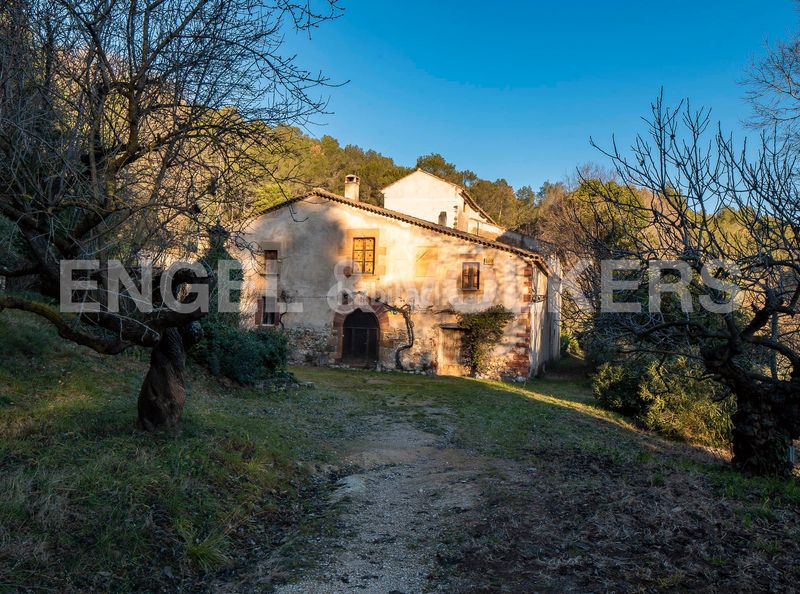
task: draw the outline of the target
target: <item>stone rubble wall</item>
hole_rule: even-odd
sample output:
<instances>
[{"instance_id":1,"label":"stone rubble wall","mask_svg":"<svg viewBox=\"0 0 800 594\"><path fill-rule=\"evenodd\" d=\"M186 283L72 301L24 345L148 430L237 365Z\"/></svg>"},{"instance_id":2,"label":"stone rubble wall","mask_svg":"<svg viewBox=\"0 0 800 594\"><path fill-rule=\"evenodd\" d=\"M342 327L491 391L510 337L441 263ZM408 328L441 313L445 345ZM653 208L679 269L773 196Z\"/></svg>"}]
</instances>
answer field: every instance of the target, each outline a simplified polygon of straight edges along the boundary
<instances>
[{"instance_id":1,"label":"stone rubble wall","mask_svg":"<svg viewBox=\"0 0 800 594\"><path fill-rule=\"evenodd\" d=\"M302 326L291 326L284 329L289 343L289 363L295 365L346 367L336 357L336 342L339 338L332 325L328 324L320 327ZM530 330L530 324L525 315L520 315L509 323L504 337L496 347L489 372L482 377L493 379L510 379L520 381L527 378L529 366L527 347L523 339ZM436 374L439 334L439 323L451 322L450 318L432 314L415 314L412 319L415 323L415 339L413 347L402 351L401 358L405 371L421 374ZM396 324L381 330L381 343L377 368L381 371L396 371L395 352L409 342L404 323L397 320Z\"/></svg>"},{"instance_id":2,"label":"stone rubble wall","mask_svg":"<svg viewBox=\"0 0 800 594\"><path fill-rule=\"evenodd\" d=\"M322 327L292 326L284 330L288 340L289 352L289 363L295 365L308 365L323 366L331 363L331 354L333 350L331 343L332 332L330 324Z\"/></svg>"}]
</instances>

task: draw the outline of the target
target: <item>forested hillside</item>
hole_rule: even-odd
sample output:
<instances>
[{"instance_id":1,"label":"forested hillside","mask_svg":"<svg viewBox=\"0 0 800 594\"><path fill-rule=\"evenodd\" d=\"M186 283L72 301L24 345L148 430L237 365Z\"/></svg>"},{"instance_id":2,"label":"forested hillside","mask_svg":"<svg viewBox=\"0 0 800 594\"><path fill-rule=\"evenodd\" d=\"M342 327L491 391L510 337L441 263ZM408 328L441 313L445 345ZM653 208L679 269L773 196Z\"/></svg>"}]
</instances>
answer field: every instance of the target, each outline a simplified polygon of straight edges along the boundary
<instances>
[{"instance_id":1,"label":"forested hillside","mask_svg":"<svg viewBox=\"0 0 800 594\"><path fill-rule=\"evenodd\" d=\"M381 189L419 167L426 171L465 187L480 206L502 225L512 228L518 228L533 232L540 217L540 205L565 194L564 183L546 183L536 191L529 184L515 189L505 179L489 180L481 178L471 170L460 170L442 155L434 153L418 157L413 168L397 164L393 159L373 150L351 145L342 146L337 139L327 135L314 139L296 128L284 127L279 132L286 150L271 178L264 179L258 190L260 208L267 207L312 187L321 187L342 194L345 175L352 173L361 178L361 199L376 205L382 205Z\"/></svg>"}]
</instances>

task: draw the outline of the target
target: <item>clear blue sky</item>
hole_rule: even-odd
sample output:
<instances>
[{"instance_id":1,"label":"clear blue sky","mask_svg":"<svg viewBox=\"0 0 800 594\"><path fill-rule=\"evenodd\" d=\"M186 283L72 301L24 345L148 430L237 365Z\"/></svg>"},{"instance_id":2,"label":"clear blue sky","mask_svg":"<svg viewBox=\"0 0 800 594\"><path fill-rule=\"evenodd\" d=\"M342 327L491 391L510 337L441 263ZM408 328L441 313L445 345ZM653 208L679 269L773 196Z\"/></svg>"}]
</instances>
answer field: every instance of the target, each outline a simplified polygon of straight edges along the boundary
<instances>
[{"instance_id":1,"label":"clear blue sky","mask_svg":"<svg viewBox=\"0 0 800 594\"><path fill-rule=\"evenodd\" d=\"M286 42L303 65L321 70L335 81L350 81L345 87L330 89L330 114L318 116L310 131L316 136L331 134L342 142L376 150L408 166L420 155L438 151L460 168L468 168L487 179L505 178L515 186L559 180L587 161L602 163L601 156L587 144L590 136L606 143L614 132L624 142L642 129L641 119L663 85L669 103L688 96L694 105L712 107L713 117L737 133L750 112L740 83L750 60L763 54L765 43L787 38L798 29L800 14L792 0L557 1L501 2L451 1L405 2L341 0L345 15L315 31L310 41L301 35L290 35Z\"/></svg>"}]
</instances>

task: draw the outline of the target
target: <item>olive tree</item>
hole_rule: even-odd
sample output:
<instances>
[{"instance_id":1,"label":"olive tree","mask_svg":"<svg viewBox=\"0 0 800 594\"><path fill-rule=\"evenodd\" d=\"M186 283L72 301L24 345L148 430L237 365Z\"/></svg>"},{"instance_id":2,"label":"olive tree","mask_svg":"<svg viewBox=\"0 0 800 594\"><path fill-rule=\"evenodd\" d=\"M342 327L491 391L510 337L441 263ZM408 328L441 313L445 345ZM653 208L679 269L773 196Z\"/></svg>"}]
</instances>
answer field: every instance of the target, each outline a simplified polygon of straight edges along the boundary
<instances>
[{"instance_id":1,"label":"olive tree","mask_svg":"<svg viewBox=\"0 0 800 594\"><path fill-rule=\"evenodd\" d=\"M586 200L585 206L594 214L592 232L587 234L586 252L599 259L628 260L641 281L628 292L629 300L638 302L630 311L600 311L595 314L595 337L626 353L645 353L657 357L685 356L698 362L709 377L727 386L736 399L732 437L733 463L743 470L763 474L789 473L788 448L800 434L800 328L797 316L800 312L800 189L796 155L790 144L774 135L762 134L754 146L738 142L711 125L708 111L692 111L686 104L670 110L659 98L654 104L647 134L638 136L629 151L620 150L615 141L609 149L600 149L614 164L618 180L644 199L628 200L598 184L599 199ZM672 296L655 303L664 283L671 284ZM593 265L594 278L602 278Z\"/></svg>"},{"instance_id":2,"label":"olive tree","mask_svg":"<svg viewBox=\"0 0 800 594\"><path fill-rule=\"evenodd\" d=\"M62 337L106 354L116 354L134 345L153 348L151 365L139 398L139 421L147 430L176 424L183 406L185 348L198 338L195 321L206 312L188 288L207 282L203 269L169 270L169 263L181 258L194 260L207 230L220 222L234 233L250 212L251 181L272 173L284 145L279 124L301 124L325 106L319 92L326 79L301 67L282 45L288 31L308 31L338 14L334 0L311 3L251 0L0 0L0 220L4 238L0 247L0 276L6 277L8 290L0 294L0 308L23 310L41 316L56 327ZM81 305L72 313L59 306L66 262L86 260L99 265L77 273L82 280L93 283L71 297ZM141 296L128 284L112 282L109 263L122 267L142 292L148 272L140 265L144 258L156 263L152 290ZM152 301L152 308L137 307L139 300Z\"/></svg>"}]
</instances>

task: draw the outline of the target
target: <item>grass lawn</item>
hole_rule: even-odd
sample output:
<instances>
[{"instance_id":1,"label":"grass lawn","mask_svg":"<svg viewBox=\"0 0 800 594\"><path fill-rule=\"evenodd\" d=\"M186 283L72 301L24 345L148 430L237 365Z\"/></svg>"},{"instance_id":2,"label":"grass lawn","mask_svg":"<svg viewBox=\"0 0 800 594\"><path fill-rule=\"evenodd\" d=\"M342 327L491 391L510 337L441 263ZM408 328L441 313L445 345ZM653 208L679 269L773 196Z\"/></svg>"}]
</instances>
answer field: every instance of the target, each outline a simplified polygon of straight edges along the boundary
<instances>
[{"instance_id":1,"label":"grass lawn","mask_svg":"<svg viewBox=\"0 0 800 594\"><path fill-rule=\"evenodd\" d=\"M349 415L359 413L358 403L325 392L305 389L271 393L223 385L197 370L190 387L180 433L151 435L135 429L137 391L146 369L146 353L139 352L108 358L60 340L50 328L29 316L0 314L0 589L13 590L23 585L59 590L151 590L160 585L190 584L209 572L241 562L243 549L254 556L281 543L290 534L306 528L313 513L315 484L302 460L327 461L334 455L331 438L345 436Z\"/></svg>"},{"instance_id":2,"label":"grass lawn","mask_svg":"<svg viewBox=\"0 0 800 594\"><path fill-rule=\"evenodd\" d=\"M534 381L526 385L412 375L309 368L293 370L316 387L273 392L230 386L194 368L181 430L173 434L147 435L134 428L136 395L146 368L146 354L138 351L109 359L63 341L47 326L32 317L2 311L0 315L0 590L112 591L203 590L219 575L233 574L254 560L269 557L276 582L308 562L304 538L334 528L324 496L337 475L314 470L321 465L335 469L345 445L363 433L365 419L396 414L478 456L510 462L529 473L528 482L486 482L486 505L442 537L441 580L459 591L542 590L562 588L568 576L576 588L626 591L762 585L788 591L783 585L800 581L796 563L800 538L800 489L796 483L743 478L726 468L724 455L643 434L621 418L594 406L586 381L573 378Z\"/></svg>"}]
</instances>

